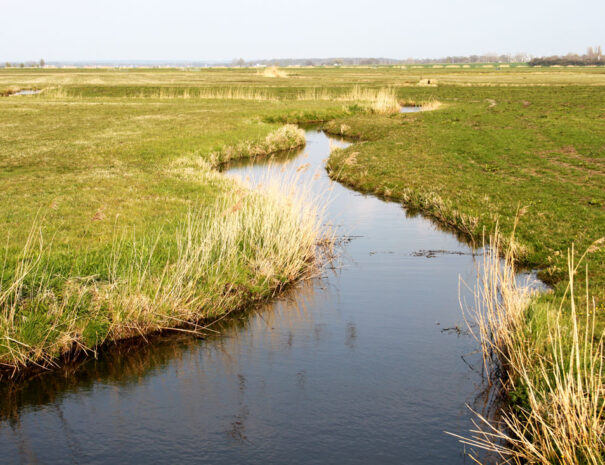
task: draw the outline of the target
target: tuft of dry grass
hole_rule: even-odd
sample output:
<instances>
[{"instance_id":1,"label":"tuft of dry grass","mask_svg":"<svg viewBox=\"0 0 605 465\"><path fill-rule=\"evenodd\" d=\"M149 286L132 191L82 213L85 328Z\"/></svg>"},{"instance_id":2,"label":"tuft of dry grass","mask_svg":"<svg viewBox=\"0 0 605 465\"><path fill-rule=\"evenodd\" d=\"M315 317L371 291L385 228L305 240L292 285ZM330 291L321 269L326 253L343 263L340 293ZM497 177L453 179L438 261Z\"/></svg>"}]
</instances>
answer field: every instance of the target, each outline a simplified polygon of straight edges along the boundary
<instances>
[{"instance_id":1,"label":"tuft of dry grass","mask_svg":"<svg viewBox=\"0 0 605 465\"><path fill-rule=\"evenodd\" d=\"M281 127L267 135L265 139L261 141L247 141L241 142L233 146L224 146L221 150L211 153L210 158L211 163L216 166L228 162L234 158L251 158L265 156L275 152L289 150L304 146L306 142L305 134L304 130L295 125L289 124Z\"/></svg>"},{"instance_id":2,"label":"tuft of dry grass","mask_svg":"<svg viewBox=\"0 0 605 465\"><path fill-rule=\"evenodd\" d=\"M396 96L396 90L390 87L377 89L371 88L363 88L359 86L355 86L348 91L338 94L323 88L310 88L297 94L297 99L305 101L307 100L316 101L320 100L358 103L364 106L369 110L376 113L387 114L399 112L400 106L399 102Z\"/></svg>"},{"instance_id":3,"label":"tuft of dry grass","mask_svg":"<svg viewBox=\"0 0 605 465\"><path fill-rule=\"evenodd\" d=\"M14 86L4 88L0 89L0 97L4 97L12 95L22 90L20 87Z\"/></svg>"},{"instance_id":4,"label":"tuft of dry grass","mask_svg":"<svg viewBox=\"0 0 605 465\"><path fill-rule=\"evenodd\" d=\"M605 459L605 387L603 383L603 335L595 334L596 304L589 296L587 280L585 297L576 295L574 278L589 250L576 261L573 246L568 255L569 282L566 294L557 305L535 301L529 287L520 284L516 276L514 251L505 247L497 230L491 237L476 289L473 321L477 324L468 326L481 344L486 372L493 374L491 380L516 400L511 406L502 408L497 423L479 414L470 438L459 437L465 444L494 453L505 463L522 464L588 464L592 465L603 464ZM507 250L502 262L497 250ZM585 302L581 313L578 305L580 301ZM480 459L472 456L478 464Z\"/></svg>"},{"instance_id":5,"label":"tuft of dry grass","mask_svg":"<svg viewBox=\"0 0 605 465\"><path fill-rule=\"evenodd\" d=\"M442 105L442 102L439 101L433 98L422 102L420 105L422 107L422 111L431 111L439 109Z\"/></svg>"},{"instance_id":6,"label":"tuft of dry grass","mask_svg":"<svg viewBox=\"0 0 605 465\"><path fill-rule=\"evenodd\" d=\"M279 95L269 89L265 89L252 86L229 86L213 88L199 87L170 87L166 86L158 89L142 87L138 92L122 96L128 98L170 100L174 99L195 100L239 100L277 102L290 100L307 101L345 102L356 103L364 107L371 112L384 114L395 113L399 110L400 106L396 96L396 89L391 87L385 88L363 88L355 85L345 92L332 90L325 88L309 88L292 95ZM75 99L82 99L81 91L62 86L44 88L44 97L62 99L66 98ZM265 69L262 75L273 77L288 77L284 72L273 67Z\"/></svg>"},{"instance_id":7,"label":"tuft of dry grass","mask_svg":"<svg viewBox=\"0 0 605 465\"><path fill-rule=\"evenodd\" d=\"M381 114L387 114L396 113L400 111L400 107L395 91L391 88L386 89L381 89L376 93L374 98L371 102L370 108L371 108L373 112Z\"/></svg>"},{"instance_id":8,"label":"tuft of dry grass","mask_svg":"<svg viewBox=\"0 0 605 465\"><path fill-rule=\"evenodd\" d=\"M288 77L288 74L284 71L275 66L270 66L263 69L262 73L258 73L265 77L276 78L284 78Z\"/></svg>"},{"instance_id":9,"label":"tuft of dry grass","mask_svg":"<svg viewBox=\"0 0 605 465\"><path fill-rule=\"evenodd\" d=\"M68 91L68 89L62 86L58 86L54 87L43 89L44 97L62 99L67 98L79 98L79 96L73 94Z\"/></svg>"}]
</instances>

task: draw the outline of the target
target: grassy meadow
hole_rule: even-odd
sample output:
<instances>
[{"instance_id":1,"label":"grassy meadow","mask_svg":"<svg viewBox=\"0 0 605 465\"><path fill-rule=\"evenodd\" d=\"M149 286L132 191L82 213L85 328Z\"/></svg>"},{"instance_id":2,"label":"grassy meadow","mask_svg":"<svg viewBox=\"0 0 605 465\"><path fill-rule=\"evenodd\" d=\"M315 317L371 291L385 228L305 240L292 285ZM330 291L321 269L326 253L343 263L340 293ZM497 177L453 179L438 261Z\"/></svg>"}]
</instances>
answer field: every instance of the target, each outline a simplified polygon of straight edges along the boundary
<instances>
[{"instance_id":1,"label":"grassy meadow","mask_svg":"<svg viewBox=\"0 0 605 465\"><path fill-rule=\"evenodd\" d=\"M142 86L139 92L150 92L150 97L128 97L129 89L93 86L85 91L92 96L70 96L71 88L48 90L39 95L3 97L0 101L0 148L2 264L0 270L0 305L2 309L0 363L9 368L53 363L56 357L72 350L89 350L103 342L213 318L264 297L309 271L320 234L319 216L285 185L267 192L253 192L216 172L217 165L233 157L259 155L304 145L304 134L297 127L267 122L272 116L303 109L301 103L275 104L267 100L162 98ZM6 72L7 88L30 86L27 75ZM324 102L303 108L312 115L332 115L332 109ZM88 76L75 82L81 86ZM99 75L89 76L98 83Z\"/></svg>"},{"instance_id":2,"label":"grassy meadow","mask_svg":"<svg viewBox=\"0 0 605 465\"><path fill-rule=\"evenodd\" d=\"M472 67L439 65L398 67L291 68L266 72L250 69L1 69L0 73L0 236L4 242L0 272L0 363L9 368L55 363L57 357L70 351L89 350L106 341L207 321L266 297L311 271L322 235L321 214L311 199L279 185L257 192L219 174L215 168L232 158L261 156L305 143L299 129L289 123L324 122L327 131L357 138L359 143L332 152L327 167L332 177L358 189L400 201L481 246L484 233L507 255L504 275L492 260L479 302L493 318L481 321L478 336L497 373L505 372L512 412L508 441L524 454L496 449L484 435L471 444L493 448L516 463L601 463L603 451L602 335L605 322L605 238L605 70L601 68L551 68L485 65ZM554 291L537 297L528 296L510 280L517 265L536 269ZM433 110L399 115L398 104L421 105ZM42 90L38 95L11 96L20 89ZM578 256L587 251L578 265L568 255L573 246ZM529 432L522 427L534 421L536 427ZM555 406L557 416L545 414Z\"/></svg>"},{"instance_id":3,"label":"grassy meadow","mask_svg":"<svg viewBox=\"0 0 605 465\"><path fill-rule=\"evenodd\" d=\"M402 200L409 206L420 210L480 243L484 229L491 230L498 220L505 235L510 232L518 209L523 213L517 230L518 258L523 265L541 269L540 278L552 284L563 283L566 275L566 251L574 243L577 249L583 251L605 234L605 94L600 86L492 87L440 87L429 90L400 91L401 98L413 102L440 101L439 110L393 116L355 115L328 123L328 130L361 138L365 144L333 153L328 166L334 177L363 190ZM593 289L602 300L605 289L605 254L601 251L588 257Z\"/></svg>"}]
</instances>

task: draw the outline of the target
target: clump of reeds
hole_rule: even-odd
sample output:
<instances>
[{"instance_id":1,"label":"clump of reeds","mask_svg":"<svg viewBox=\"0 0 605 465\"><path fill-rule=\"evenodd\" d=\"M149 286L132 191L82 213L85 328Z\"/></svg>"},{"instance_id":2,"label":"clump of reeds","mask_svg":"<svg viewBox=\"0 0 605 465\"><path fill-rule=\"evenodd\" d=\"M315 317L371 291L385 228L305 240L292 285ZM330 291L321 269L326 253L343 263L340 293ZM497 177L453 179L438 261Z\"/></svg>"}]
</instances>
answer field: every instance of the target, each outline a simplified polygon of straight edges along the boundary
<instances>
[{"instance_id":1,"label":"clump of reeds","mask_svg":"<svg viewBox=\"0 0 605 465\"><path fill-rule=\"evenodd\" d=\"M154 237L130 237L125 234L116 234L112 247L93 276L62 276L54 271L49 246L43 242L40 230L33 229L15 267L0 269L0 366L16 369L35 364L46 366L56 363L57 357L75 350L92 351L102 343L164 330L199 331L200 325L270 296L291 282L313 274L317 268L321 243L330 245L332 237L323 224L323 209L310 192L284 180L263 182L262 188L253 188L228 180L208 165L197 164L196 170L203 176L211 177L232 187L211 209L192 209L174 234L159 234Z\"/></svg>"},{"instance_id":2,"label":"clump of reeds","mask_svg":"<svg viewBox=\"0 0 605 465\"><path fill-rule=\"evenodd\" d=\"M264 68L261 74L265 77L276 78L284 78L288 77L288 74L284 71L275 66L271 66Z\"/></svg>"},{"instance_id":3,"label":"clump of reeds","mask_svg":"<svg viewBox=\"0 0 605 465\"><path fill-rule=\"evenodd\" d=\"M443 103L433 98L422 102L420 105L422 107L422 111L432 111L437 109L441 107Z\"/></svg>"},{"instance_id":4,"label":"clump of reeds","mask_svg":"<svg viewBox=\"0 0 605 465\"><path fill-rule=\"evenodd\" d=\"M303 146L306 142L305 134L304 130L295 125L289 124L281 127L267 135L265 139L260 141L246 141L233 145L225 146L218 151L211 153L210 160L214 165L225 163L235 158L250 158L268 155L275 152L289 150Z\"/></svg>"},{"instance_id":5,"label":"clump of reeds","mask_svg":"<svg viewBox=\"0 0 605 465\"><path fill-rule=\"evenodd\" d=\"M162 100L179 99L191 100L195 99L206 100L241 100L264 101L279 101L278 96L272 94L265 89L261 89L253 87L239 86L232 86L228 87L217 88L195 87L181 87L143 88L135 93L120 96L120 97L146 99L158 99ZM50 98L81 98L81 95L73 90L62 86L45 88L44 95ZM92 96L88 98L107 98L100 96Z\"/></svg>"},{"instance_id":6,"label":"clump of reeds","mask_svg":"<svg viewBox=\"0 0 605 465\"><path fill-rule=\"evenodd\" d=\"M439 108L444 104L433 97L429 98L431 99L418 101L414 100L410 100L400 101L400 106L411 107L419 107L421 111L432 111Z\"/></svg>"},{"instance_id":7,"label":"clump of reeds","mask_svg":"<svg viewBox=\"0 0 605 465\"><path fill-rule=\"evenodd\" d=\"M65 87L61 86L53 87L43 89L44 95L49 98L58 98L60 99L69 97L73 98L77 96L69 92Z\"/></svg>"},{"instance_id":8,"label":"clump of reeds","mask_svg":"<svg viewBox=\"0 0 605 465\"><path fill-rule=\"evenodd\" d=\"M276 102L293 98L298 100L313 101L327 101L356 103L369 111L377 113L396 113L400 108L395 88L363 88L356 85L346 92L329 90L325 88L309 88L292 96L280 96L268 89L259 88L252 86L231 86L218 88L206 87L180 87L142 88L135 93L124 95L120 97L146 99L179 99L192 100L196 99L205 100L236 100L269 101ZM81 98L80 94L69 88L59 86L44 89L44 96L51 98ZM286 77L285 73L274 67L264 69L269 75L275 77Z\"/></svg>"},{"instance_id":9,"label":"clump of reeds","mask_svg":"<svg viewBox=\"0 0 605 465\"><path fill-rule=\"evenodd\" d=\"M388 89L380 89L376 94L373 100L371 100L371 108L373 112L384 114L396 113L400 110L400 106L398 100L397 100L395 91L390 88Z\"/></svg>"},{"instance_id":10,"label":"clump of reeds","mask_svg":"<svg viewBox=\"0 0 605 465\"><path fill-rule=\"evenodd\" d=\"M565 294L558 305L536 301L527 286L520 285L516 273L514 251L506 247L503 261L497 251L503 249L502 239L497 230L490 240L477 286L474 316L471 330L480 342L486 369L514 402L500 410L498 423L479 415L472 437L461 439L466 444L495 453L506 463L525 464L603 464L605 459L605 439L603 365L603 334L595 334L596 308L588 293L588 277L586 284L586 295L582 296L584 317L580 316L574 279L586 254L575 260L573 248L569 253L569 283ZM595 243L589 252L600 244Z\"/></svg>"},{"instance_id":11,"label":"clump of reeds","mask_svg":"<svg viewBox=\"0 0 605 465\"><path fill-rule=\"evenodd\" d=\"M324 88L309 88L298 93L296 98L299 100L319 100L349 102L354 102L366 107L367 109L377 113L396 113L400 108L395 89L391 88L363 88L359 86L355 86L344 93L335 93Z\"/></svg>"},{"instance_id":12,"label":"clump of reeds","mask_svg":"<svg viewBox=\"0 0 605 465\"><path fill-rule=\"evenodd\" d=\"M21 89L20 87L12 86L6 88L0 89L0 96L3 97L9 96L14 94L20 91Z\"/></svg>"},{"instance_id":13,"label":"clump of reeds","mask_svg":"<svg viewBox=\"0 0 605 465\"><path fill-rule=\"evenodd\" d=\"M241 100L264 101L275 101L279 100L277 96L271 94L264 89L260 89L252 87L236 86L231 87L219 88L208 88L198 87L188 88L168 87L150 91L143 89L137 95L138 98L166 99L194 99Z\"/></svg>"}]
</instances>

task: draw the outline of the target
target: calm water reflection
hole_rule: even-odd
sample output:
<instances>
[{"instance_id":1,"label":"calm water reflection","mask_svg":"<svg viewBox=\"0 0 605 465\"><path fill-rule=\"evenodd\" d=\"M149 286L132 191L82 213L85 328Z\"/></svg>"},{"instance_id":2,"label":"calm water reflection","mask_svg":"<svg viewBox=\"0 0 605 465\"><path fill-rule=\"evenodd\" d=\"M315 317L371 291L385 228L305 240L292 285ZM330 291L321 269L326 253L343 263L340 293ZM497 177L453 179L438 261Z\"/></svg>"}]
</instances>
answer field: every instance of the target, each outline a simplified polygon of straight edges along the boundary
<instances>
[{"instance_id":1,"label":"calm water reflection","mask_svg":"<svg viewBox=\"0 0 605 465\"><path fill-rule=\"evenodd\" d=\"M326 270L321 278L302 284L276 302L222 323L220 335L201 340L183 336L157 338L154 344L115 349L94 360L14 386L0 388L0 463L250 463L339 463L457 464L465 462L462 446L443 431L463 433L471 426L465 403L474 403L481 379L466 363L479 364L472 338L442 329L464 325L458 302L459 275L472 283L475 266L471 249L421 217L408 216L399 205L362 195L328 180L322 165L329 152L329 140L323 133L310 130L304 151L273 159L275 173L310 163L302 177L312 182L317 192L328 192L331 200L327 216L352 238L345 248L340 267ZM229 172L253 178L268 170L265 163L232 167ZM435 254L418 253L427 250L441 251Z\"/></svg>"}]
</instances>

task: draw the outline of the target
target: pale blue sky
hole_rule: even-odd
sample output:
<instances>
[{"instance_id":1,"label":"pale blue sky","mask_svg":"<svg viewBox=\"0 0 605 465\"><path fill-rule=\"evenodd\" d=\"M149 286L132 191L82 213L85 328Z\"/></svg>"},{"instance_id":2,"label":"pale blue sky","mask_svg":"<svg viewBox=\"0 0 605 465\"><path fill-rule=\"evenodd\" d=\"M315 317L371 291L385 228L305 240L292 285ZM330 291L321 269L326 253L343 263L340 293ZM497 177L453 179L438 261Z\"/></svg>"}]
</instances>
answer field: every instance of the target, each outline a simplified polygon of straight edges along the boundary
<instances>
[{"instance_id":1,"label":"pale blue sky","mask_svg":"<svg viewBox=\"0 0 605 465\"><path fill-rule=\"evenodd\" d=\"M582 52L590 45L605 44L605 0L399 0L276 0L256 1L234 0L198 1L190 0L0 0L0 61L51 60L227 60L240 57L247 59L321 57L384 57L397 58L479 54L487 52L507 53L525 52L537 55Z\"/></svg>"}]
</instances>

